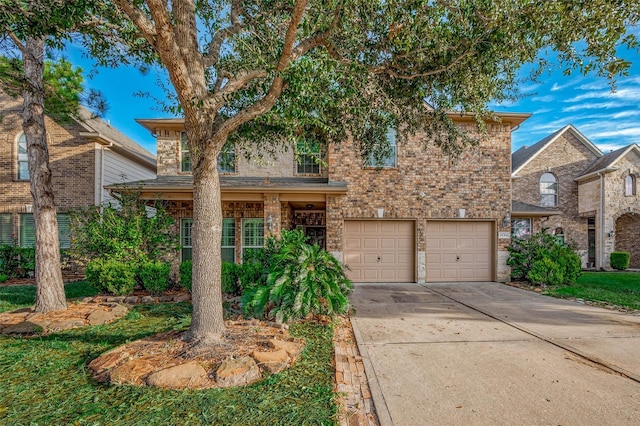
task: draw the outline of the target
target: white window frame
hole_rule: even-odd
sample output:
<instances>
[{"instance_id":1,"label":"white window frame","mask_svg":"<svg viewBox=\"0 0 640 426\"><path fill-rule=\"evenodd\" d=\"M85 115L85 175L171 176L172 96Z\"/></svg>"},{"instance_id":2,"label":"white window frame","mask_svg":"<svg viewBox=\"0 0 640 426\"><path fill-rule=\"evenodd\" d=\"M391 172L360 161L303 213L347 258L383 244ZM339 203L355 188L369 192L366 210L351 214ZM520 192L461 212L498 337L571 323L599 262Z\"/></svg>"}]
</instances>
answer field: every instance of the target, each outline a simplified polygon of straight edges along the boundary
<instances>
[{"instance_id":1,"label":"white window frame","mask_svg":"<svg viewBox=\"0 0 640 426\"><path fill-rule=\"evenodd\" d=\"M625 185L625 196L635 196L636 194L636 177L630 174L625 177L624 183Z\"/></svg>"},{"instance_id":2,"label":"white window frame","mask_svg":"<svg viewBox=\"0 0 640 426\"><path fill-rule=\"evenodd\" d=\"M22 131L18 136L16 140L16 163L17 167L16 172L16 180L23 181L29 181L30 177L29 175L28 162L26 135ZM24 173L21 173L21 170L24 170ZM23 152L20 151L22 147ZM24 166L27 169L23 169Z\"/></svg>"},{"instance_id":3,"label":"white window frame","mask_svg":"<svg viewBox=\"0 0 640 426\"><path fill-rule=\"evenodd\" d=\"M545 207L557 207L558 205L559 186L557 177L553 174L549 172L544 172L541 176L539 180L540 200L540 206ZM554 181L548 180L543 180L544 177L553 177ZM548 201L542 201L547 199L551 199L553 196L551 205Z\"/></svg>"},{"instance_id":4,"label":"white window frame","mask_svg":"<svg viewBox=\"0 0 640 426\"><path fill-rule=\"evenodd\" d=\"M222 250L221 256L223 261L235 262L235 218L223 218L222 229L222 242L221 246ZM192 255L192 240L193 218L180 218L180 261L190 260L192 259L185 259L185 253L184 249L188 249ZM231 260L225 259L225 249L227 254L231 251L232 255ZM225 239L225 230L233 232L229 238ZM229 244L233 242L233 246ZM187 230L187 223L189 229Z\"/></svg>"},{"instance_id":5,"label":"white window frame","mask_svg":"<svg viewBox=\"0 0 640 426\"><path fill-rule=\"evenodd\" d=\"M186 132L180 132L180 171L184 173L192 173L192 166L191 159L188 142L187 140L187 136Z\"/></svg>"},{"instance_id":6,"label":"white window frame","mask_svg":"<svg viewBox=\"0 0 640 426\"><path fill-rule=\"evenodd\" d=\"M217 168L219 173L226 174L231 174L236 173L237 167L237 160L236 153L235 144L228 143L224 145L218 156L217 161Z\"/></svg>"},{"instance_id":7,"label":"white window frame","mask_svg":"<svg viewBox=\"0 0 640 426\"><path fill-rule=\"evenodd\" d=\"M242 221L242 257L244 258L247 249L260 249L264 247L264 218L244 218ZM255 231L255 235L248 235L249 230ZM253 227L256 229L249 229Z\"/></svg>"},{"instance_id":8,"label":"white window frame","mask_svg":"<svg viewBox=\"0 0 640 426\"><path fill-rule=\"evenodd\" d=\"M373 145L371 152L366 156L364 164L365 168L375 168L392 169L398 167L397 142L397 130L391 127L387 130L386 137L386 144L390 145L391 153L379 162L375 158L376 149L380 147L378 144Z\"/></svg>"},{"instance_id":9,"label":"white window frame","mask_svg":"<svg viewBox=\"0 0 640 426\"><path fill-rule=\"evenodd\" d=\"M320 144L316 142L301 141L296 144L296 174L303 175L319 175L322 173L321 160L321 149Z\"/></svg>"}]
</instances>

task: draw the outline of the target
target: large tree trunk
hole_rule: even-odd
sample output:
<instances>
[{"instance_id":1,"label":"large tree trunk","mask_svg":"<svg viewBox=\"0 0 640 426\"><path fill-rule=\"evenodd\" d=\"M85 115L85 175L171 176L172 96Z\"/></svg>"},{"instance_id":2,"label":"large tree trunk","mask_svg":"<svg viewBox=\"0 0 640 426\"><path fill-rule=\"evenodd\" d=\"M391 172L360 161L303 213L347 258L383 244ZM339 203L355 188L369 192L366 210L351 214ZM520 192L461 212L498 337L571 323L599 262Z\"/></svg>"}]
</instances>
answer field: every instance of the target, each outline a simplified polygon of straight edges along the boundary
<instances>
[{"instance_id":1,"label":"large tree trunk","mask_svg":"<svg viewBox=\"0 0 640 426\"><path fill-rule=\"evenodd\" d=\"M61 271L57 217L53 194L44 120L44 97L43 80L44 58L44 38L27 38L23 52L24 72L27 87L23 93L24 102L23 111L23 129L26 138L30 179L30 187L33 200L33 209L36 237L36 264L35 268L36 290L35 312L47 312L57 310L63 310L67 308Z\"/></svg>"},{"instance_id":2,"label":"large tree trunk","mask_svg":"<svg viewBox=\"0 0 640 426\"><path fill-rule=\"evenodd\" d=\"M224 323L221 287L221 250L222 228L222 213L220 187L217 166L217 152L209 145L204 148L200 159L195 161L195 167L193 171L193 208L192 251L192 301L193 305L192 322L190 327L184 339L202 344L212 343L221 339L225 328Z\"/></svg>"}]
</instances>

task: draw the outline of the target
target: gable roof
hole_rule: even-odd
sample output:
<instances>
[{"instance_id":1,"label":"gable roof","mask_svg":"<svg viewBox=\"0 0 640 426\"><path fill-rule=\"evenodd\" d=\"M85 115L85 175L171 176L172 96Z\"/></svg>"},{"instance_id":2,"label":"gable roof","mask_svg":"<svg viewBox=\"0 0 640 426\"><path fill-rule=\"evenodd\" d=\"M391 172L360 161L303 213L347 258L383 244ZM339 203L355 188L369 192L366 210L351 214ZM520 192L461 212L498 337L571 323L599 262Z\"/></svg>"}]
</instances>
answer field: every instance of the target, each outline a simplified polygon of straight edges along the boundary
<instances>
[{"instance_id":1,"label":"gable roof","mask_svg":"<svg viewBox=\"0 0 640 426\"><path fill-rule=\"evenodd\" d=\"M627 155L630 151L635 150L640 156L640 148L635 144L629 145L606 154L596 160L575 179L576 181L585 179L599 172L616 170L614 167L616 162Z\"/></svg>"},{"instance_id":2,"label":"gable roof","mask_svg":"<svg viewBox=\"0 0 640 426\"><path fill-rule=\"evenodd\" d=\"M111 144L114 149L120 153L154 170L155 172L156 164L156 158L153 154L109 124L93 114L87 109L81 106L79 112L79 116L76 121L88 131L82 132L81 135L97 139L98 143L107 144Z\"/></svg>"},{"instance_id":3,"label":"gable roof","mask_svg":"<svg viewBox=\"0 0 640 426\"><path fill-rule=\"evenodd\" d=\"M549 146L565 133L568 132L572 133L579 141L598 157L603 155L602 151L598 148L576 129L573 125L570 124L551 134L529 147L525 146L512 153L512 177L516 174L546 148Z\"/></svg>"}]
</instances>

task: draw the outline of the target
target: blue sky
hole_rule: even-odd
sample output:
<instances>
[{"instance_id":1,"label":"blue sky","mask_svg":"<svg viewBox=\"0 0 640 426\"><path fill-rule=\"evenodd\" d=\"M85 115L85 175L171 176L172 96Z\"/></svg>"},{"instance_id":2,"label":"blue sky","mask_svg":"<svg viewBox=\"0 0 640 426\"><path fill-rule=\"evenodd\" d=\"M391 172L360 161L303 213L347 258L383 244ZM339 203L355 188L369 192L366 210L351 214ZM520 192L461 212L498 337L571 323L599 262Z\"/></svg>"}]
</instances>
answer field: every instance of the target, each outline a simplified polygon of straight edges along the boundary
<instances>
[{"instance_id":1,"label":"blue sky","mask_svg":"<svg viewBox=\"0 0 640 426\"><path fill-rule=\"evenodd\" d=\"M616 91L612 93L607 79L577 74L565 77L559 69L551 70L541 76L538 83L527 83L519 88L525 97L514 103L490 106L497 111L521 112L534 114L513 133L512 146L513 151L524 145L530 145L568 124L572 124L582 133L605 152L633 143L640 144L640 55L634 52L626 52L622 55L634 63L628 77L616 78ZM113 126L152 152L156 152L155 140L151 134L135 122L135 118L157 118L169 116L158 108L158 103L154 98L165 99L165 94L156 82L166 79L161 72L150 72L144 76L133 67L122 67L115 69L100 68L98 74L92 77L87 76L92 68L91 61L82 57L81 52L72 48L63 55L68 59L85 70L87 88L99 89L105 96L110 108L104 117ZM153 98L135 96L139 91L148 92Z\"/></svg>"}]
</instances>

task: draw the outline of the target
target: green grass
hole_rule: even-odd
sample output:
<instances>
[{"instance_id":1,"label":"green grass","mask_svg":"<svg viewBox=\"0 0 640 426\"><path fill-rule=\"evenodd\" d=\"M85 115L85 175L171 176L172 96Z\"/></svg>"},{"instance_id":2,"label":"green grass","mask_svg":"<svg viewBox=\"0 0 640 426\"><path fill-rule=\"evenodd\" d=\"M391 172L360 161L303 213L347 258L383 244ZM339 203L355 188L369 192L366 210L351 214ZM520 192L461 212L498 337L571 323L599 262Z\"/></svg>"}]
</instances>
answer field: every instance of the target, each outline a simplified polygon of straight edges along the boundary
<instances>
[{"instance_id":1,"label":"green grass","mask_svg":"<svg viewBox=\"0 0 640 426\"><path fill-rule=\"evenodd\" d=\"M0 312L10 311L21 308L31 306L35 304L35 295L36 291L35 286L32 285L28 286L20 286L0 287ZM91 296L97 295L97 291L82 281L65 284L65 292L67 299Z\"/></svg>"},{"instance_id":2,"label":"green grass","mask_svg":"<svg viewBox=\"0 0 640 426\"><path fill-rule=\"evenodd\" d=\"M112 324L75 329L32 339L0 337L0 424L155 425L251 425L274 424L284 425L335 424L337 409L333 390L332 343L333 330L330 326L307 323L291 325L290 334L306 339L307 345L297 363L287 370L245 387L196 391L174 391L132 386L105 386L94 381L86 371L86 365L100 354L124 343L167 330L184 328L190 323L191 305L186 303L136 306L126 317ZM32 293L24 287L1 288L0 299L5 306L13 304L12 309L33 303Z\"/></svg>"},{"instance_id":3,"label":"green grass","mask_svg":"<svg viewBox=\"0 0 640 426\"><path fill-rule=\"evenodd\" d=\"M567 298L579 298L592 301L604 302L612 305L616 305L634 309L640 309L640 273L622 272L584 272L574 285L566 286L560 286L551 288L546 292L553 296Z\"/></svg>"}]
</instances>

